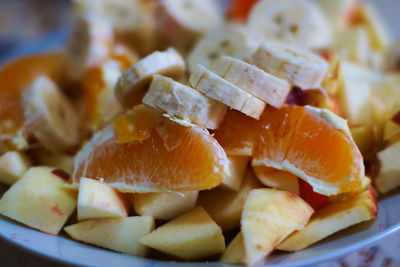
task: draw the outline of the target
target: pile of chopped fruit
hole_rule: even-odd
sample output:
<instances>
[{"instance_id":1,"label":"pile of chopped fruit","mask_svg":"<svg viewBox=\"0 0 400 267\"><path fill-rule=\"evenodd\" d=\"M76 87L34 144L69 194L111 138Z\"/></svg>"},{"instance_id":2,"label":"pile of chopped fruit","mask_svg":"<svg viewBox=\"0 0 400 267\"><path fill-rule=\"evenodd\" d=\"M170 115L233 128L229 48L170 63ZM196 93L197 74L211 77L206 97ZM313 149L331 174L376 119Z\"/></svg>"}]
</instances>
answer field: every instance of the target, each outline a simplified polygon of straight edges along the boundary
<instances>
[{"instance_id":1,"label":"pile of chopped fruit","mask_svg":"<svg viewBox=\"0 0 400 267\"><path fill-rule=\"evenodd\" d=\"M56 235L62 230L75 240L132 255L191 261L217 256L223 263L254 265L262 263L274 250L299 251L351 225L374 219L379 211L374 193L384 194L400 187L400 44L392 41L378 14L369 4L355 0L289 0L231 1L226 13L222 12L217 0L103 0L99 1L75 0L73 4L76 15L75 28L64 50L23 57L3 64L0 71L0 181L10 187L0 199L0 214L45 233Z\"/></svg>"}]
</instances>

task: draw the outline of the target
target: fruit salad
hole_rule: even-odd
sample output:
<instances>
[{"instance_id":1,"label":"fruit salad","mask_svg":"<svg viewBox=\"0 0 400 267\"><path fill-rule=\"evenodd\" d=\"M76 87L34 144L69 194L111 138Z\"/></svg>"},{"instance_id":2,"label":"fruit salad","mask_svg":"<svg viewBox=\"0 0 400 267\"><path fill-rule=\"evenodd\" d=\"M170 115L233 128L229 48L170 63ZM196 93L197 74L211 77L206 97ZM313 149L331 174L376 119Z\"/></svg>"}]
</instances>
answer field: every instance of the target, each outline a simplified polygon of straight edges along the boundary
<instances>
[{"instance_id":1,"label":"fruit salad","mask_svg":"<svg viewBox=\"0 0 400 267\"><path fill-rule=\"evenodd\" d=\"M392 191L400 186L400 43L394 41L379 14L369 3L355 0L231 0L224 9L217 0L104 0L98 1L74 0L75 24L70 39L62 50L26 56L3 63L0 70L0 182L9 188L0 199L0 215L47 234L65 236L84 243L127 254L161 260L202 261L219 260L225 264L262 265L274 251L296 252L313 245L347 227L374 219L378 213L377 197Z\"/></svg>"}]
</instances>

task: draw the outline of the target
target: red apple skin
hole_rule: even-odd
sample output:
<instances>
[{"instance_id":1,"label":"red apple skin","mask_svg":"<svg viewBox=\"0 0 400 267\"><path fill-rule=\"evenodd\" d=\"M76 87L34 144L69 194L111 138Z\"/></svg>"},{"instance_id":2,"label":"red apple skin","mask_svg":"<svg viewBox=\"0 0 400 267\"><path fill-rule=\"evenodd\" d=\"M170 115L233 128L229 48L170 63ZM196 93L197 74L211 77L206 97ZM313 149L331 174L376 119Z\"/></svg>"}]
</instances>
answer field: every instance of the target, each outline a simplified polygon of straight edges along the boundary
<instances>
[{"instance_id":1,"label":"red apple skin","mask_svg":"<svg viewBox=\"0 0 400 267\"><path fill-rule=\"evenodd\" d=\"M372 186L370 184L369 189L370 195L371 197L369 198L373 201L371 202L367 202L368 207L370 210L371 214L375 217L377 216L378 212L378 205L376 197Z\"/></svg>"}]
</instances>

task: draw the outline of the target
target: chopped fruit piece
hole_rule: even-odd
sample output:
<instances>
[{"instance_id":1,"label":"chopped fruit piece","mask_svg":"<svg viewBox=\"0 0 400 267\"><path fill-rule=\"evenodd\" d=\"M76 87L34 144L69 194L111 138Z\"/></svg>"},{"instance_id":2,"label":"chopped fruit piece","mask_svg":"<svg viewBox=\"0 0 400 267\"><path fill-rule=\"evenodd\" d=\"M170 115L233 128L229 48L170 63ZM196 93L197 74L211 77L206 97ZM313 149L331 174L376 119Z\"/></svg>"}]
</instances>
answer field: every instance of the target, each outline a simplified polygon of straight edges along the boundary
<instances>
[{"instance_id":1,"label":"chopped fruit piece","mask_svg":"<svg viewBox=\"0 0 400 267\"><path fill-rule=\"evenodd\" d=\"M61 82L62 78L63 70L65 59L65 55L61 53L49 53L23 57L10 62L3 65L0 70L0 84L2 85L0 89L0 97L1 101L0 108L0 134L3 139L10 139L10 147L19 147L25 144L24 141L20 144L19 140L13 140L24 126L28 127L33 122L25 122L24 109L22 94L25 88L31 84L38 76L46 76L57 82Z\"/></svg>"},{"instance_id":2,"label":"chopped fruit piece","mask_svg":"<svg viewBox=\"0 0 400 267\"><path fill-rule=\"evenodd\" d=\"M95 134L91 140L82 149L75 158L75 172L72 179L77 184L82 176L94 179L104 178L104 182L123 192L133 193L138 192L159 192L163 190L182 191L194 191L210 189L217 186L221 183L227 172L228 162L227 156L216 140L205 130L197 126L174 119L159 117L160 121L154 124L148 121L149 116L139 116L143 113L135 113L138 109L134 109L133 114L134 119L131 126L128 123L127 128L131 128L135 133L138 129L140 134L145 133L144 137L138 141L119 142L117 135L110 126ZM116 127L119 135L121 130Z\"/></svg>"},{"instance_id":3,"label":"chopped fruit piece","mask_svg":"<svg viewBox=\"0 0 400 267\"><path fill-rule=\"evenodd\" d=\"M191 211L161 226L140 240L142 244L152 248L185 260L194 260L221 253L225 250L225 244L224 237L220 228L201 207L199 207Z\"/></svg>"},{"instance_id":4,"label":"chopped fruit piece","mask_svg":"<svg viewBox=\"0 0 400 267\"><path fill-rule=\"evenodd\" d=\"M42 148L37 148L39 149L33 149L29 151L29 154L34 161L35 165L44 166L46 166L58 168L63 170L69 174L72 174L73 172L74 156L64 153L55 153L55 154L47 150Z\"/></svg>"},{"instance_id":5,"label":"chopped fruit piece","mask_svg":"<svg viewBox=\"0 0 400 267\"><path fill-rule=\"evenodd\" d=\"M238 191L242 183L242 181L245 176L246 169L249 161L249 157L245 156L228 156L229 164L229 170L227 175L223 180L220 186L229 189L236 191Z\"/></svg>"},{"instance_id":6,"label":"chopped fruit piece","mask_svg":"<svg viewBox=\"0 0 400 267\"><path fill-rule=\"evenodd\" d=\"M108 185L98 181L82 177L80 181L79 189L78 202L78 221L89 219L103 218L122 217L127 217L127 212L122 195Z\"/></svg>"},{"instance_id":7,"label":"chopped fruit piece","mask_svg":"<svg viewBox=\"0 0 400 267\"><path fill-rule=\"evenodd\" d=\"M302 229L307 223L310 217L314 211L310 206L295 193L284 191L280 191L273 189L254 189L249 194L245 202L241 220L242 229L246 258L245 261L249 267L262 262L268 254L270 254L275 247L290 234L296 230Z\"/></svg>"},{"instance_id":8,"label":"chopped fruit piece","mask_svg":"<svg viewBox=\"0 0 400 267\"><path fill-rule=\"evenodd\" d=\"M373 219L377 214L377 204L372 189L371 189L351 199L338 203L332 204L316 212L307 225L302 229L292 234L280 244L278 245L277 249L287 251L297 251L305 248L340 230L344 229L352 225L365 221Z\"/></svg>"},{"instance_id":9,"label":"chopped fruit piece","mask_svg":"<svg viewBox=\"0 0 400 267\"><path fill-rule=\"evenodd\" d=\"M351 133L354 140L357 146L364 157L365 158L370 158L370 157L375 155L376 152L379 147L379 142L378 137L374 128L372 125L361 125L363 126L359 126L351 127Z\"/></svg>"},{"instance_id":10,"label":"chopped fruit piece","mask_svg":"<svg viewBox=\"0 0 400 267\"><path fill-rule=\"evenodd\" d=\"M266 186L276 189L294 192L294 193L299 194L299 179L294 175L288 172L283 171L268 167L262 166L254 166L253 169L258 180Z\"/></svg>"},{"instance_id":11,"label":"chopped fruit piece","mask_svg":"<svg viewBox=\"0 0 400 267\"><path fill-rule=\"evenodd\" d=\"M339 51L340 55L341 55L347 59L362 65L364 65L368 63L369 58L371 55L369 44L368 34L365 28L361 26L354 26L340 30L336 36L334 44L336 51Z\"/></svg>"},{"instance_id":12,"label":"chopped fruit piece","mask_svg":"<svg viewBox=\"0 0 400 267\"><path fill-rule=\"evenodd\" d=\"M12 185L31 167L31 163L29 158L22 152L16 151L10 151L3 154L0 158L0 182L4 183L8 185Z\"/></svg>"},{"instance_id":13,"label":"chopped fruit piece","mask_svg":"<svg viewBox=\"0 0 400 267\"><path fill-rule=\"evenodd\" d=\"M253 65L232 57L227 56L223 56L218 59L211 65L209 69L224 79L230 82L245 91L251 94L272 106L279 108L283 105L290 91L291 87L287 81L276 77L267 73L264 71Z\"/></svg>"},{"instance_id":14,"label":"chopped fruit piece","mask_svg":"<svg viewBox=\"0 0 400 267\"><path fill-rule=\"evenodd\" d=\"M380 164L380 168L379 173L375 180L375 184L377 189L380 193L385 193L390 191L400 186L400 142L396 142L378 153L377 156L379 160Z\"/></svg>"},{"instance_id":15,"label":"chopped fruit piece","mask_svg":"<svg viewBox=\"0 0 400 267\"><path fill-rule=\"evenodd\" d=\"M222 78L216 74L200 65L198 65L190 76L189 81L192 86L207 96L247 115L258 120L266 105L265 103L256 97L238 87L232 83Z\"/></svg>"},{"instance_id":16,"label":"chopped fruit piece","mask_svg":"<svg viewBox=\"0 0 400 267\"><path fill-rule=\"evenodd\" d=\"M198 205L202 206L219 226L222 228L223 232L231 230L239 226L244 203L249 192L253 189L262 187L262 184L257 180L252 171L248 169L239 191L235 191L219 188L208 191L201 192L198 201Z\"/></svg>"},{"instance_id":17,"label":"chopped fruit piece","mask_svg":"<svg viewBox=\"0 0 400 267\"><path fill-rule=\"evenodd\" d=\"M245 257L246 259L244 244L243 236L242 232L239 232L236 236L230 243L223 254L222 255L220 259L221 262L227 264L231 264L240 265L245 264Z\"/></svg>"},{"instance_id":18,"label":"chopped fruit piece","mask_svg":"<svg viewBox=\"0 0 400 267\"><path fill-rule=\"evenodd\" d=\"M165 220L169 220L189 211L195 207L198 195L198 191L192 191L190 192L179 193L171 192L141 193L134 194L131 199L134 209L136 213L142 216L151 216L156 219Z\"/></svg>"},{"instance_id":19,"label":"chopped fruit piece","mask_svg":"<svg viewBox=\"0 0 400 267\"><path fill-rule=\"evenodd\" d=\"M65 231L74 239L98 246L120 252L145 257L148 253L150 249L143 245L139 241L141 238L151 232L154 228L154 219L149 216L133 216L135 217L90 220L78 223L64 228Z\"/></svg>"},{"instance_id":20,"label":"chopped fruit piece","mask_svg":"<svg viewBox=\"0 0 400 267\"><path fill-rule=\"evenodd\" d=\"M122 73L116 85L115 90L116 96L123 105L127 107L131 107L142 102L142 99L147 90L147 86L151 83L153 77L157 74L178 79L182 76L185 70L185 63L183 59L172 47L163 52L157 51L143 58L127 70Z\"/></svg>"},{"instance_id":21,"label":"chopped fruit piece","mask_svg":"<svg viewBox=\"0 0 400 267\"><path fill-rule=\"evenodd\" d=\"M251 10L253 6L259 0L235 0L228 2L230 3L228 12L229 12L230 17L235 20L246 21Z\"/></svg>"},{"instance_id":22,"label":"chopped fruit piece","mask_svg":"<svg viewBox=\"0 0 400 267\"><path fill-rule=\"evenodd\" d=\"M329 205L330 202L328 197L315 192L314 191L312 187L306 182L300 179L299 178L299 182L300 194L299 192L300 197L308 203L314 210L318 210L328 205Z\"/></svg>"},{"instance_id":23,"label":"chopped fruit piece","mask_svg":"<svg viewBox=\"0 0 400 267\"><path fill-rule=\"evenodd\" d=\"M26 172L21 179L20 179L5 193L0 201L0 213L17 221L44 232L55 235L57 235L69 217L75 209L76 205L76 193L66 188L66 181L53 173L54 168L42 167L33 167Z\"/></svg>"},{"instance_id":24,"label":"chopped fruit piece","mask_svg":"<svg viewBox=\"0 0 400 267\"><path fill-rule=\"evenodd\" d=\"M78 117L72 105L57 85L49 78L45 76L40 76L34 80L32 84L23 92L23 99L25 119L34 123L30 129L41 145L50 151L55 152L63 151L77 145L79 141L79 128Z\"/></svg>"},{"instance_id":25,"label":"chopped fruit piece","mask_svg":"<svg viewBox=\"0 0 400 267\"><path fill-rule=\"evenodd\" d=\"M200 126L210 129L216 129L223 119L228 107L221 103L207 97L198 91L188 86L175 81L167 77L155 75L149 89L143 99L143 103L177 118L188 121Z\"/></svg>"},{"instance_id":26,"label":"chopped fruit piece","mask_svg":"<svg viewBox=\"0 0 400 267\"><path fill-rule=\"evenodd\" d=\"M213 132L215 137L224 149L227 155L232 156L253 156L254 141L257 135L257 127L259 123L257 120L253 119L238 111L234 110L227 111L227 113L219 128Z\"/></svg>"}]
</instances>

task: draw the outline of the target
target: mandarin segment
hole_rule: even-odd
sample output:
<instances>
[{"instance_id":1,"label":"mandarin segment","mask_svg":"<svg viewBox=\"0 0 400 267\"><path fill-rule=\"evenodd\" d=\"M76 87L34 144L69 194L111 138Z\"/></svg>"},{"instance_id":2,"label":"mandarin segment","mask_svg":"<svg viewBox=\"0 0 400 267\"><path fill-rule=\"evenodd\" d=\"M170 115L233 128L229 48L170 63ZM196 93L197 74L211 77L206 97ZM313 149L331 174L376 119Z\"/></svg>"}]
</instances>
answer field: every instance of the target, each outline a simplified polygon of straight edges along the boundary
<instances>
[{"instance_id":1,"label":"mandarin segment","mask_svg":"<svg viewBox=\"0 0 400 267\"><path fill-rule=\"evenodd\" d=\"M120 142L116 133L113 133L113 129L108 128L96 134L92 141L86 144L76 158L75 165L74 182L79 182L81 177L100 179L123 192L154 192L166 190L183 191L193 191L210 189L220 184L226 174L228 161L227 157L223 149L213 137L205 130L195 125L184 123L165 117L161 117L160 121L153 125L151 129L147 128L148 132L148 137L140 141ZM141 117L139 112L137 120L145 120L145 116Z\"/></svg>"}]
</instances>

